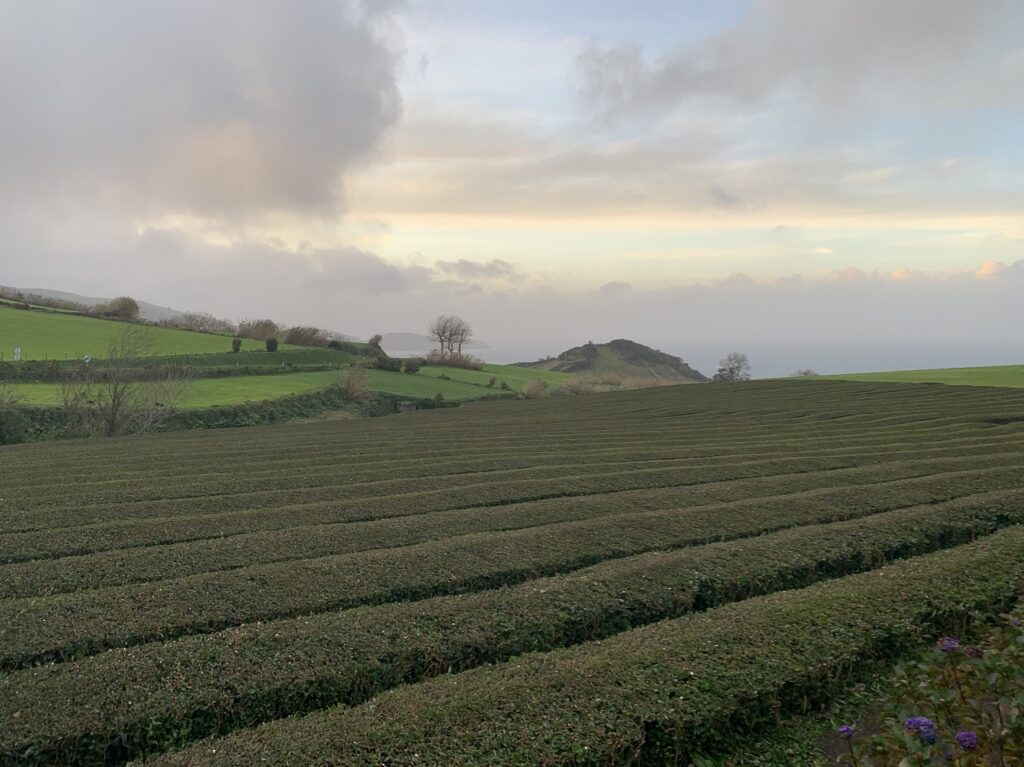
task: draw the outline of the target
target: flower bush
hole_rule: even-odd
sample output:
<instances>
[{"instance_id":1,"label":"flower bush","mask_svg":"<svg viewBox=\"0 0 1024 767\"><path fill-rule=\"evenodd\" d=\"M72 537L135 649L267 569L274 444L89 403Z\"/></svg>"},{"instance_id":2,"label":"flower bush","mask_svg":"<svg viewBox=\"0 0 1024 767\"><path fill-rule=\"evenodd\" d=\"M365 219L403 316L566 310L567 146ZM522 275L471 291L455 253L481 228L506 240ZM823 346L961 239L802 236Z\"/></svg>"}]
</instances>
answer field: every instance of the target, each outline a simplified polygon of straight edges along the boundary
<instances>
[{"instance_id":1,"label":"flower bush","mask_svg":"<svg viewBox=\"0 0 1024 767\"><path fill-rule=\"evenodd\" d=\"M898 667L895 676L895 695L881 735L860 735L854 725L844 724L838 728L838 735L847 741L848 752L840 758L846 763L858 767L910 767L940 765L958 767L1024 767L1024 626L1019 618L1008 618L1005 623L989 631L979 644L968 645L955 637L942 637L926 657L914 663Z\"/></svg>"}]
</instances>

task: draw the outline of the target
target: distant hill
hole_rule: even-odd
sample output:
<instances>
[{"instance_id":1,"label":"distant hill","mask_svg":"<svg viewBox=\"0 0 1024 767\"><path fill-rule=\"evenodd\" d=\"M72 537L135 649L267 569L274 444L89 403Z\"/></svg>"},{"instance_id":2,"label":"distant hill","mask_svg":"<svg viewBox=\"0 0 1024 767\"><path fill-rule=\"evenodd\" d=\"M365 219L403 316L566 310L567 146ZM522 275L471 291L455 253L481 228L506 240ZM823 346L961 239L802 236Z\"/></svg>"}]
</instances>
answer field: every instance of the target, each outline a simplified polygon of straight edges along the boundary
<instances>
[{"instance_id":1,"label":"distant hill","mask_svg":"<svg viewBox=\"0 0 1024 767\"><path fill-rule=\"evenodd\" d=\"M553 358L527 363L516 363L523 367L578 374L616 374L628 377L640 377L683 382L703 382L709 380L706 376L691 367L680 358L625 339L617 339L607 343L595 344L591 342L568 350Z\"/></svg>"},{"instance_id":2,"label":"distant hill","mask_svg":"<svg viewBox=\"0 0 1024 767\"><path fill-rule=\"evenodd\" d=\"M17 288L20 292L41 296L45 298L64 300L90 307L110 302L112 297L104 298L90 297L63 291L38 288ZM141 319L152 322L158 322L162 320L172 319L182 316L184 312L139 300L139 315Z\"/></svg>"}]
</instances>

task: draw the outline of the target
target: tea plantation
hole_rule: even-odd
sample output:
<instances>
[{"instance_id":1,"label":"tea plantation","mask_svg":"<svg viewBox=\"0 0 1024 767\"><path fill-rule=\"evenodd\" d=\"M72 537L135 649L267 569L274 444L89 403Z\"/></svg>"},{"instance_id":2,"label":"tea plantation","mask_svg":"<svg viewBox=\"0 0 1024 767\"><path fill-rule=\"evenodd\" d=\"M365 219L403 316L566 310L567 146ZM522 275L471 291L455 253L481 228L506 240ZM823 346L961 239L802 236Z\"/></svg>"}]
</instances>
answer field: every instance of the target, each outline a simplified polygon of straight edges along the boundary
<instances>
[{"instance_id":1,"label":"tea plantation","mask_svg":"<svg viewBox=\"0 0 1024 767\"><path fill-rule=\"evenodd\" d=\"M697 754L728 750L738 733L770 730L781 717L819 708L942 632L962 628L974 611L999 611L1016 602L1024 580L1024 389L818 380L681 386L529 401L494 401L386 418L13 446L0 452L0 765L445 765L688 765Z\"/></svg>"}]
</instances>

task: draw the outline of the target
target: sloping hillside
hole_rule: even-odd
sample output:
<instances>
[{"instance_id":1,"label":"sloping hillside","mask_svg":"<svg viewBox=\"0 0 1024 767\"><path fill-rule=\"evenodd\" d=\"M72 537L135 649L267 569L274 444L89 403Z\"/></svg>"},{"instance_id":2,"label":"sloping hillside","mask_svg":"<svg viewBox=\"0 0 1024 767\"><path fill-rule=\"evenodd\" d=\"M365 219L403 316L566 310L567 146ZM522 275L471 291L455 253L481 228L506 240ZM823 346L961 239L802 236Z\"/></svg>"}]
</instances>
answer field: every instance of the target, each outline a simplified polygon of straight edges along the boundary
<instances>
[{"instance_id":1,"label":"sloping hillside","mask_svg":"<svg viewBox=\"0 0 1024 767\"><path fill-rule=\"evenodd\" d=\"M577 374L615 374L630 377L640 377L666 380L699 382L708 381L707 377L687 364L680 358L625 339L618 339L602 344L589 343L567 350L556 357L529 363L517 363L522 367Z\"/></svg>"},{"instance_id":2,"label":"sloping hillside","mask_svg":"<svg viewBox=\"0 0 1024 767\"><path fill-rule=\"evenodd\" d=\"M67 301L90 307L111 302L112 298L101 298L86 296L64 291L39 288L30 288L28 289L15 289L26 294ZM184 312L168 307L161 306L144 301L139 300L139 318L151 322L157 322L183 316Z\"/></svg>"}]
</instances>

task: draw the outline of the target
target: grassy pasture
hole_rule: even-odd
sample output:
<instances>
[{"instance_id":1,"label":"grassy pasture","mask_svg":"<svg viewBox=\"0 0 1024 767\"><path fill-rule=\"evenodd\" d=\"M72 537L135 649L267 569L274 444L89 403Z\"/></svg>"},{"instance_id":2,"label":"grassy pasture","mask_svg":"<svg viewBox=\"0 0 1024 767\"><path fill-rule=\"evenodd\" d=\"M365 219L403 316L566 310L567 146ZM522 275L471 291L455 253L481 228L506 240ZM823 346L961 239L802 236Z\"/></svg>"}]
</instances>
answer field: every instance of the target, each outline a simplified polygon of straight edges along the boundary
<instances>
[{"instance_id":1,"label":"grassy pasture","mask_svg":"<svg viewBox=\"0 0 1024 767\"><path fill-rule=\"evenodd\" d=\"M1024 588L1024 390L815 380L672 387L535 401L509 400L389 418L0 447L0 722L0 764L119 764L135 758L157 765L454 765L611 764L628 754L645 764L686 763L695 752L729 746L737 731L770 732L778 713L797 714L839 697L859 672L883 667L977 610L1002 609ZM481 386L394 373L376 384Z\"/></svg>"},{"instance_id":2,"label":"grassy pasture","mask_svg":"<svg viewBox=\"0 0 1024 767\"><path fill-rule=\"evenodd\" d=\"M12 360L15 347L21 346L23 360L50 360L80 359L86 355L99 359L105 355L108 347L118 333L126 327L124 323L92 317L58 312L26 311L0 306L0 351L6 361ZM231 336L212 335L155 326L147 328L152 341L151 353L156 356L231 352ZM256 351L264 348L263 342L245 339L242 349Z\"/></svg>"},{"instance_id":3,"label":"grassy pasture","mask_svg":"<svg viewBox=\"0 0 1024 767\"><path fill-rule=\"evenodd\" d=\"M542 370L537 370L508 365L484 364L482 370L471 370L442 366L426 366L420 369L419 374L428 377L448 376L452 381L464 382L486 387L492 379L495 379L495 390L500 391L501 382L507 382L511 391L521 391L532 381L541 380L547 383L551 389L556 388L572 377L563 373Z\"/></svg>"},{"instance_id":4,"label":"grassy pasture","mask_svg":"<svg viewBox=\"0 0 1024 767\"><path fill-rule=\"evenodd\" d=\"M181 407L194 409L252 401L268 400L321 389L337 384L347 371L341 370L287 373L272 375L234 376L223 378L202 378L192 381L185 392ZM414 398L430 398L440 392L447 400L460 401L480 398L486 396L500 396L502 392L479 387L457 381L448 381L385 371L368 370L368 383L370 390ZM24 404L56 406L61 403L61 384L30 383L12 385L8 387L19 396Z\"/></svg>"},{"instance_id":5,"label":"grassy pasture","mask_svg":"<svg viewBox=\"0 0 1024 767\"><path fill-rule=\"evenodd\" d=\"M938 383L954 385L990 386L1005 387L1024 387L1024 365L1009 365L1005 366L994 366L936 369L831 375L820 377L828 379L880 382L923 383Z\"/></svg>"}]
</instances>

